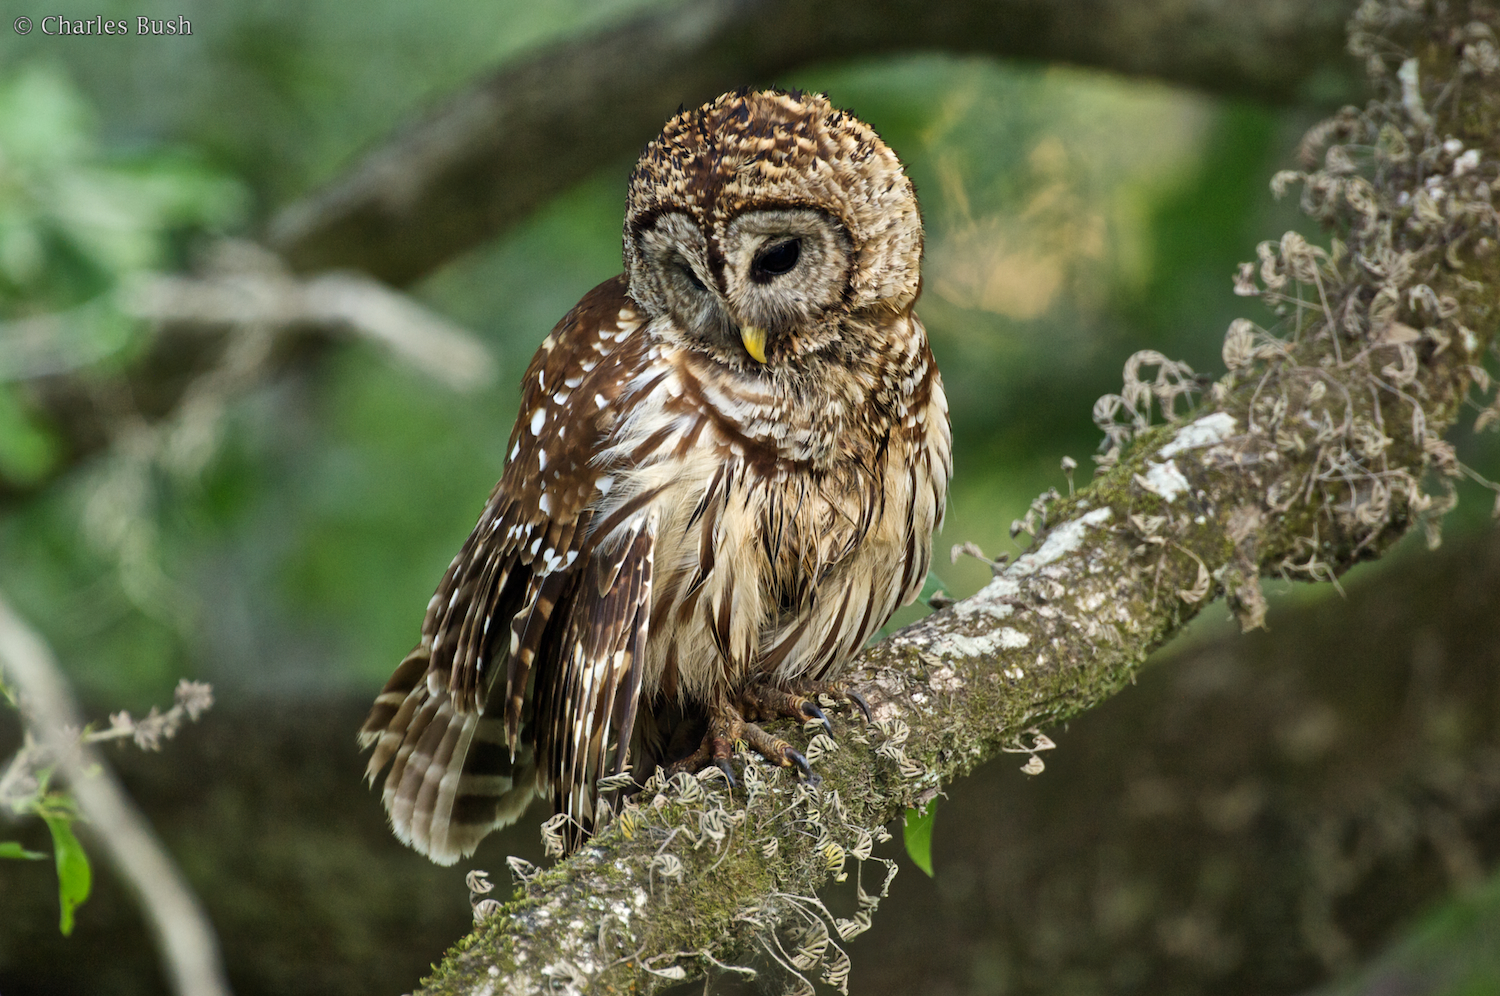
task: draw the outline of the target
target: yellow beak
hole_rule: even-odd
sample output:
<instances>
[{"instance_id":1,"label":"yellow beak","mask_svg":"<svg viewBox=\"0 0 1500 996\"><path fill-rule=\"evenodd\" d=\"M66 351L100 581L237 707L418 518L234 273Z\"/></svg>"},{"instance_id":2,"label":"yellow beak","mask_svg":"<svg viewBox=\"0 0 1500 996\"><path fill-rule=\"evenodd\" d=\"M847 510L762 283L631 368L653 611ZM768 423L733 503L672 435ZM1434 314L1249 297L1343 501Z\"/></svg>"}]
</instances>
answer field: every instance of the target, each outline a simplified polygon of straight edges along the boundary
<instances>
[{"instance_id":1,"label":"yellow beak","mask_svg":"<svg viewBox=\"0 0 1500 996\"><path fill-rule=\"evenodd\" d=\"M742 341L748 354L758 362L764 364L766 360L765 346L767 333L764 328L750 325L746 325L741 328Z\"/></svg>"}]
</instances>

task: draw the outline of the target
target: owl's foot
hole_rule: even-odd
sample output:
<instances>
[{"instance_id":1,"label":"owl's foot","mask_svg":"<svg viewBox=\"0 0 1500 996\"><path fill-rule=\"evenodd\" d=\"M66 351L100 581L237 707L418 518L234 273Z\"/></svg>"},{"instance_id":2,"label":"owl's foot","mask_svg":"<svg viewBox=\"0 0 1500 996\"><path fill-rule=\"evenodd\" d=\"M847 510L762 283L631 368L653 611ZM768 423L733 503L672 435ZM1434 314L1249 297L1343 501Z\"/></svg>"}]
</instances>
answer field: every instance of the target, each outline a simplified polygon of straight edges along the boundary
<instances>
[{"instance_id":1,"label":"owl's foot","mask_svg":"<svg viewBox=\"0 0 1500 996\"><path fill-rule=\"evenodd\" d=\"M752 684L741 693L740 706L745 716L758 721L786 717L803 722L814 720L821 722L828 734L833 735L833 727L816 700L821 695L849 704L859 711L867 723L871 721L871 713L867 703L861 695L842 682L802 680L786 684L763 682Z\"/></svg>"},{"instance_id":2,"label":"owl's foot","mask_svg":"<svg viewBox=\"0 0 1500 996\"><path fill-rule=\"evenodd\" d=\"M825 695L857 709L868 723L872 718L868 704L860 694L841 682L801 680L789 683L757 682L744 689L735 703L726 703L710 711L707 730L698 746L692 753L670 765L667 770L669 776L682 772L696 773L710 766L719 767L732 787L738 784L731 762L736 742L741 741L773 765L797 769L809 782L819 781L806 758L786 741L765 731L756 722L785 718L795 719L800 723L817 720L831 736L833 726L818 703L818 696Z\"/></svg>"},{"instance_id":3,"label":"owl's foot","mask_svg":"<svg viewBox=\"0 0 1500 996\"><path fill-rule=\"evenodd\" d=\"M739 785L731 763L735 742L741 741L772 764L781 767L796 768L808 781L817 781L807 759L784 740L768 733L755 723L747 720L739 707L727 703L710 712L707 732L694 752L670 765L667 770L668 777L681 772L695 773L711 765L722 770L731 786ZM799 713L799 718L810 718Z\"/></svg>"}]
</instances>

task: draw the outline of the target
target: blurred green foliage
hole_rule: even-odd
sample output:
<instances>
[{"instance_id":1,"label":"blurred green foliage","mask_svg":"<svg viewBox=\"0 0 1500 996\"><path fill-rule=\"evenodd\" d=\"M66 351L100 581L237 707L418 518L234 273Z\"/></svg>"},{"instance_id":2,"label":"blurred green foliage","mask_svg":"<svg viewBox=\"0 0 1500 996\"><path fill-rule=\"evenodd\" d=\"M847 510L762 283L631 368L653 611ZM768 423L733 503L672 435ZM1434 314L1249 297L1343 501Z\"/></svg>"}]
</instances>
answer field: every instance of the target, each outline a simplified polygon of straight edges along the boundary
<instances>
[{"instance_id":1,"label":"blurred green foliage","mask_svg":"<svg viewBox=\"0 0 1500 996\"><path fill-rule=\"evenodd\" d=\"M179 239L187 233L223 229L243 223L245 202L239 183L208 169L189 151L156 151L149 154L106 153L99 143L99 124L87 101L57 66L32 62L0 81L0 324L0 475L22 484L41 479L53 466L57 447L5 383L81 367L110 367L127 363L143 340L140 329L121 310L118 296L134 276L182 262Z\"/></svg>"},{"instance_id":2,"label":"blurred green foliage","mask_svg":"<svg viewBox=\"0 0 1500 996\"><path fill-rule=\"evenodd\" d=\"M243 221L239 184L204 167L187 152L106 156L98 141L99 125L88 104L58 67L33 62L0 83L0 276L0 312L7 320L54 313L89 303L112 290L132 274L181 262L173 255L172 236L184 229L223 228Z\"/></svg>"},{"instance_id":3,"label":"blurred green foliage","mask_svg":"<svg viewBox=\"0 0 1500 996\"><path fill-rule=\"evenodd\" d=\"M1374 959L1373 963L1335 985L1320 989L1312 996L1383 996L1390 993L1405 996L1492 996L1500 991L1500 874L1462 891L1419 919L1407 936Z\"/></svg>"}]
</instances>

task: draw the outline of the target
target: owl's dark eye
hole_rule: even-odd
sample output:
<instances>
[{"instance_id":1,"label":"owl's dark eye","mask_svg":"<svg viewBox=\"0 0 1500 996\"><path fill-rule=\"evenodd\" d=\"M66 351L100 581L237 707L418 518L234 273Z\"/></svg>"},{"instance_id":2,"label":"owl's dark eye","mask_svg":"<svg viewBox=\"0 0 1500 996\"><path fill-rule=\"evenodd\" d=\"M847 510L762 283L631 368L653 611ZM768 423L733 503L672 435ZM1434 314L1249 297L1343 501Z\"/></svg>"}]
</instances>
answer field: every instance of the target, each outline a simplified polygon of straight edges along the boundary
<instances>
[{"instance_id":1,"label":"owl's dark eye","mask_svg":"<svg viewBox=\"0 0 1500 996\"><path fill-rule=\"evenodd\" d=\"M772 277L787 273L795 267L800 257L801 239L794 239L775 245L756 256L752 264L751 275L752 279L759 283L767 282Z\"/></svg>"},{"instance_id":2,"label":"owl's dark eye","mask_svg":"<svg viewBox=\"0 0 1500 996\"><path fill-rule=\"evenodd\" d=\"M700 292L706 292L707 288L704 283L700 280L693 268L684 260L679 260L677 264L678 268L691 285Z\"/></svg>"}]
</instances>

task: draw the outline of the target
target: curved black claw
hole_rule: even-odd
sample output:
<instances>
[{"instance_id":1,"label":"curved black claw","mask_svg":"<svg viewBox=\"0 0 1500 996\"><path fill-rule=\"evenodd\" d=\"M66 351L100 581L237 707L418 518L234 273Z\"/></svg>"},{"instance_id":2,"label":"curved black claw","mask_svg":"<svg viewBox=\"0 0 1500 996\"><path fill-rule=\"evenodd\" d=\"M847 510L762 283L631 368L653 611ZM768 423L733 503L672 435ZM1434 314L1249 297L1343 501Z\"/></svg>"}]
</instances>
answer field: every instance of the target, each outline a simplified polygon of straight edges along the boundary
<instances>
[{"instance_id":1,"label":"curved black claw","mask_svg":"<svg viewBox=\"0 0 1500 996\"><path fill-rule=\"evenodd\" d=\"M799 752L792 748L788 747L782 751L784 757L799 769L804 778L810 783L821 781L814 773L807 759Z\"/></svg>"},{"instance_id":2,"label":"curved black claw","mask_svg":"<svg viewBox=\"0 0 1500 996\"><path fill-rule=\"evenodd\" d=\"M734 772L732 766L728 760L720 758L715 760L713 763L724 775L730 789L736 789L740 786Z\"/></svg>"},{"instance_id":3,"label":"curved black claw","mask_svg":"<svg viewBox=\"0 0 1500 996\"><path fill-rule=\"evenodd\" d=\"M829 735L833 737L834 731L831 723L818 705L810 699L804 701L800 708L804 717L808 719L815 719L820 721Z\"/></svg>"},{"instance_id":4,"label":"curved black claw","mask_svg":"<svg viewBox=\"0 0 1500 996\"><path fill-rule=\"evenodd\" d=\"M867 702L860 693L852 689L845 689L843 693L849 701L853 702L861 713L866 723L872 722L872 714Z\"/></svg>"}]
</instances>

